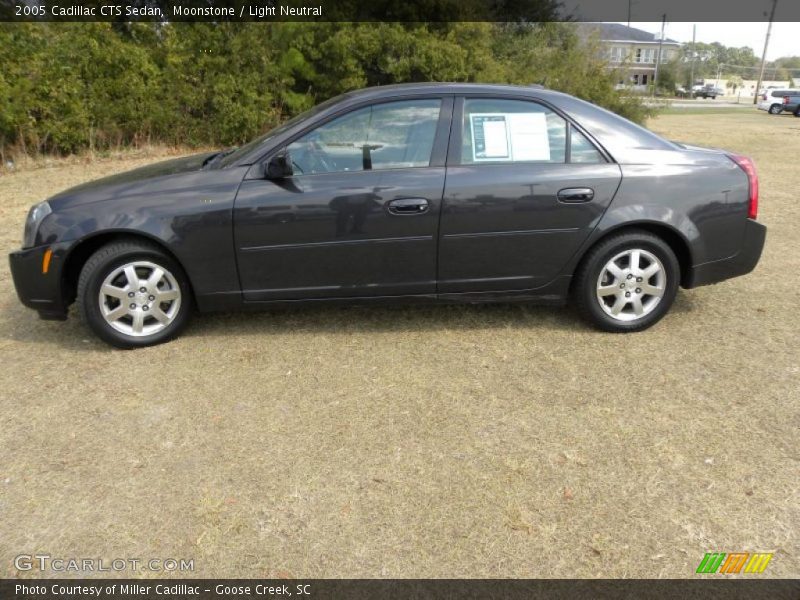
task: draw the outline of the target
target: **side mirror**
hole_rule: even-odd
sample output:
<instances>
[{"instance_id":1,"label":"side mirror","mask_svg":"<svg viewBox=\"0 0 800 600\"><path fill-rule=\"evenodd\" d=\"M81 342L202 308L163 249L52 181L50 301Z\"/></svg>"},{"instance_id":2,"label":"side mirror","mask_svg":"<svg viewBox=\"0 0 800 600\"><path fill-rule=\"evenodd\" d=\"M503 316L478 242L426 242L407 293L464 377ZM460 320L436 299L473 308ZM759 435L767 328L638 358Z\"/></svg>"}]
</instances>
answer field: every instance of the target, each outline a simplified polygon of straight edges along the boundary
<instances>
[{"instance_id":1,"label":"side mirror","mask_svg":"<svg viewBox=\"0 0 800 600\"><path fill-rule=\"evenodd\" d=\"M293 171L291 159L288 151L283 151L272 157L265 166L265 178L272 180L278 180L287 178L293 176Z\"/></svg>"}]
</instances>

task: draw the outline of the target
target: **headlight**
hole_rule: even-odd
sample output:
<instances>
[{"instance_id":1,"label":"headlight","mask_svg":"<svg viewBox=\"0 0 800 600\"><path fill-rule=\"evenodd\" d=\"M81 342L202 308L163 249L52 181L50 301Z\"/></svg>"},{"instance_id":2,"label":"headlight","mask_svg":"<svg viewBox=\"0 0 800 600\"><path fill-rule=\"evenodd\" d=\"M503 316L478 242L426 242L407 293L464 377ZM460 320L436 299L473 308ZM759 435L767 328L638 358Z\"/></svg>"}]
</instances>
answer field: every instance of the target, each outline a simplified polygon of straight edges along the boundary
<instances>
[{"instance_id":1,"label":"headlight","mask_svg":"<svg viewBox=\"0 0 800 600\"><path fill-rule=\"evenodd\" d=\"M30 208L25 224L22 248L29 248L34 246L39 226L43 219L53 211L47 201L43 201Z\"/></svg>"}]
</instances>

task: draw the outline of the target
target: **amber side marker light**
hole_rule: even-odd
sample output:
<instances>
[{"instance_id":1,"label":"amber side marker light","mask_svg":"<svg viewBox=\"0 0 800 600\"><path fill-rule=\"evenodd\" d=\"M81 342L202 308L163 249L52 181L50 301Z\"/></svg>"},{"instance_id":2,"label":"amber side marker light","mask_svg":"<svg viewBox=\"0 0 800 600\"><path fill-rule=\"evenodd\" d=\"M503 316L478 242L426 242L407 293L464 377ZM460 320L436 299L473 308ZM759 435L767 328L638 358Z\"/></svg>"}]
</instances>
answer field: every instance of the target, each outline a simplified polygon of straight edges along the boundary
<instances>
[{"instance_id":1,"label":"amber side marker light","mask_svg":"<svg viewBox=\"0 0 800 600\"><path fill-rule=\"evenodd\" d=\"M42 265L42 273L47 274L49 269L50 263L52 256L52 249L48 248L43 256Z\"/></svg>"}]
</instances>

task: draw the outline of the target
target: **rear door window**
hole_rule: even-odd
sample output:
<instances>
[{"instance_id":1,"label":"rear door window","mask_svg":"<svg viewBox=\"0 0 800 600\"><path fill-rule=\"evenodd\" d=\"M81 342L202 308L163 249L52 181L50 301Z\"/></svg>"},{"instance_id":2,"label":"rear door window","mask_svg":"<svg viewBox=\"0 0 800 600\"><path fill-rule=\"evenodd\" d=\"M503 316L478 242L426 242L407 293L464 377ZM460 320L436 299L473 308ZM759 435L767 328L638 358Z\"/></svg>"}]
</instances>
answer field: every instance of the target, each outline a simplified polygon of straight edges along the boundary
<instances>
[{"instance_id":1,"label":"rear door window","mask_svg":"<svg viewBox=\"0 0 800 600\"><path fill-rule=\"evenodd\" d=\"M499 99L466 99L464 103L464 113L462 127L462 143L461 164L533 162L564 163L566 155L566 121L555 112L537 102Z\"/></svg>"},{"instance_id":2,"label":"rear door window","mask_svg":"<svg viewBox=\"0 0 800 600\"><path fill-rule=\"evenodd\" d=\"M498 99L468 99L464 101L462 133L461 164L524 163L602 163L606 161L602 154L589 139L553 110L535 101ZM571 147L567 153L567 144Z\"/></svg>"}]
</instances>

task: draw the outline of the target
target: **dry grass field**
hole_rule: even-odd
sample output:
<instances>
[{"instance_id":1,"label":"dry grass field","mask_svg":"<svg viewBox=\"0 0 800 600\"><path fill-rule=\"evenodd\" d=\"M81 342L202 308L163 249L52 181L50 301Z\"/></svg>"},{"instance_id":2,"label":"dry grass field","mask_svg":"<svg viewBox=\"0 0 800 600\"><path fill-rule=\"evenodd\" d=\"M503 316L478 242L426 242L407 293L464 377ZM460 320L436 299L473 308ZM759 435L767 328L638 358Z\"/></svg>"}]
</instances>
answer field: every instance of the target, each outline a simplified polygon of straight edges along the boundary
<instances>
[{"instance_id":1,"label":"dry grass field","mask_svg":"<svg viewBox=\"0 0 800 600\"><path fill-rule=\"evenodd\" d=\"M198 316L182 338L166 345L132 352L115 351L94 339L74 314L66 323L43 322L17 301L5 260L0 269L0 576L36 576L15 571L12 561L17 554L45 553L57 557L194 559L196 577L691 577L706 551L760 551L776 553L763 577L800 577L800 249L800 175L800 119L753 114L667 115L650 122L653 129L673 139L728 148L753 156L761 175L761 220L769 226L765 255L753 275L680 294L673 310L655 329L635 335L610 335L591 330L570 310L511 305L378 308L331 308ZM0 176L0 246L6 252L18 247L27 206L70 185L147 163L154 158L62 163ZM158 573L124 571L125 576L152 576Z\"/></svg>"}]
</instances>

